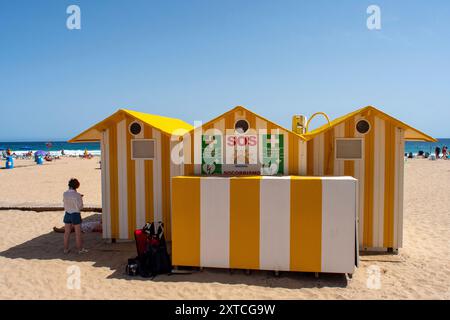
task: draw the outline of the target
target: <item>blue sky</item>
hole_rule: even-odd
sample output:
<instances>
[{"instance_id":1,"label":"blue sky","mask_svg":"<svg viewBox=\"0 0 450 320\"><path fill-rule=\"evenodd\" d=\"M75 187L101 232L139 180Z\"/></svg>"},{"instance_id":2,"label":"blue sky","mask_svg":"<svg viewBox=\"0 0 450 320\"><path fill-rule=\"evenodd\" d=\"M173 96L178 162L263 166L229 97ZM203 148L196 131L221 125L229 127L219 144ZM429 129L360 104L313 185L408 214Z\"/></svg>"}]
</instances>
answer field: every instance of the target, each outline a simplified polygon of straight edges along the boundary
<instances>
[{"instance_id":1,"label":"blue sky","mask_svg":"<svg viewBox=\"0 0 450 320\"><path fill-rule=\"evenodd\" d=\"M289 128L292 115L323 111L333 118L367 105L374 105L408 123L437 137L450 137L450 4L447 0L435 1L322 0L318 1L282 0L186 0L148 1L88 0L83 1L47 0L34 1L14 0L0 0L0 141L41 140L66 140L120 108L126 108L180 118L191 123L195 120L207 120L237 105L242 105ZM367 6L377 4L381 7L382 30L372 32L366 28ZM66 7L75 3L81 7L81 30L66 29ZM316 119L313 126L321 124L322 120Z\"/></svg>"}]
</instances>

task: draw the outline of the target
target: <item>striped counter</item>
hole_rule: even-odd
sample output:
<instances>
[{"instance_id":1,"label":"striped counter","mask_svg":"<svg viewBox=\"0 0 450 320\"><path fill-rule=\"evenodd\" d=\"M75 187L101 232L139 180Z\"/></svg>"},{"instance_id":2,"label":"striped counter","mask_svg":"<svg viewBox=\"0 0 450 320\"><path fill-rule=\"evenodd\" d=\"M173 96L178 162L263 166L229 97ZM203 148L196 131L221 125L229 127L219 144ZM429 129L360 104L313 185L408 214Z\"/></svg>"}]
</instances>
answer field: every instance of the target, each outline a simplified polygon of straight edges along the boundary
<instances>
[{"instance_id":1,"label":"striped counter","mask_svg":"<svg viewBox=\"0 0 450 320\"><path fill-rule=\"evenodd\" d=\"M357 256L356 237L357 180L350 177L302 177L296 176L274 177L204 177L182 176L172 178L172 258L174 266L187 266L286 271L345 273L353 273Z\"/></svg>"}]
</instances>

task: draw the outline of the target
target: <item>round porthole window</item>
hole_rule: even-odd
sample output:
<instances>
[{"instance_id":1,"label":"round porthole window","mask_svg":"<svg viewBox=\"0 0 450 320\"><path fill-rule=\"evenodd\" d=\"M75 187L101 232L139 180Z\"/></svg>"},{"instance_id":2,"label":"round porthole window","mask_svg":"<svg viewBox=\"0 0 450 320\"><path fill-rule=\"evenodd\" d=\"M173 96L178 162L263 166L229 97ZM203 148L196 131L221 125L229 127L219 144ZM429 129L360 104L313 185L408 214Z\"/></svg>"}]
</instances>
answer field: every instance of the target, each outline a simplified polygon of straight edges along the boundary
<instances>
[{"instance_id":1,"label":"round porthole window","mask_svg":"<svg viewBox=\"0 0 450 320\"><path fill-rule=\"evenodd\" d=\"M366 120L359 120L356 125L356 129L358 133L363 134L365 134L369 132L370 128L370 123Z\"/></svg>"},{"instance_id":2,"label":"round porthole window","mask_svg":"<svg viewBox=\"0 0 450 320\"><path fill-rule=\"evenodd\" d=\"M134 135L136 135L140 134L140 133L142 129L140 124L136 122L134 122L130 125L129 129L130 133Z\"/></svg>"},{"instance_id":3,"label":"round porthole window","mask_svg":"<svg viewBox=\"0 0 450 320\"><path fill-rule=\"evenodd\" d=\"M237 121L236 120L235 127L235 131L238 133L242 134L246 132L249 128L249 124L246 120L242 119L241 119Z\"/></svg>"}]
</instances>

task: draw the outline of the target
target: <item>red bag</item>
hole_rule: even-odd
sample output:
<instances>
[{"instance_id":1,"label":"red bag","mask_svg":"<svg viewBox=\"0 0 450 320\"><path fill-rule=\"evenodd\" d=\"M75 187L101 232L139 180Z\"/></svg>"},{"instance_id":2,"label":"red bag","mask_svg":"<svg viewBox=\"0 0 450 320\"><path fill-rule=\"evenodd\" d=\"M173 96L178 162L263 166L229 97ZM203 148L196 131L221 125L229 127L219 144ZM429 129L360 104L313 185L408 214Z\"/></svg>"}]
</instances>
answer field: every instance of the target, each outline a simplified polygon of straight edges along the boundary
<instances>
[{"instance_id":1,"label":"red bag","mask_svg":"<svg viewBox=\"0 0 450 320\"><path fill-rule=\"evenodd\" d=\"M147 244L148 238L146 233L141 230L143 229L136 229L134 233L136 244L137 249L138 257L141 257L146 253L147 249Z\"/></svg>"}]
</instances>

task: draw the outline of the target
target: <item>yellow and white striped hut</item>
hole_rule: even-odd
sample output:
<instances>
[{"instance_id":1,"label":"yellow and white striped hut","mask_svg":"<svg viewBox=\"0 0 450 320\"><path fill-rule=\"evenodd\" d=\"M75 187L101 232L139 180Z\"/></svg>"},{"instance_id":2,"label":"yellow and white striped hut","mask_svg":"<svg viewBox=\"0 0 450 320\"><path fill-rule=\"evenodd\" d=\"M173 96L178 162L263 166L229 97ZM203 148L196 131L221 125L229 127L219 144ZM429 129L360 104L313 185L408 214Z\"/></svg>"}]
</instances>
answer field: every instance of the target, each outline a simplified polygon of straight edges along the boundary
<instances>
[{"instance_id":1,"label":"yellow and white striped hut","mask_svg":"<svg viewBox=\"0 0 450 320\"><path fill-rule=\"evenodd\" d=\"M73 138L68 142L88 142L99 141L101 145L103 238L108 239L133 239L133 233L135 229L140 228L148 221L163 221L166 227L166 234L169 240L171 236L170 214L171 208L170 199L171 177L183 175L184 167L173 163L170 159L171 147L175 142L171 140L172 135L181 135L194 128L187 123L177 119L122 109Z\"/></svg>"},{"instance_id":2,"label":"yellow and white striped hut","mask_svg":"<svg viewBox=\"0 0 450 320\"><path fill-rule=\"evenodd\" d=\"M307 142L307 176L352 176L359 180L359 244L362 250L397 249L402 247L404 159L405 141L412 140L435 142L435 139L371 106L367 106L332 121L312 131L301 135Z\"/></svg>"}]
</instances>

